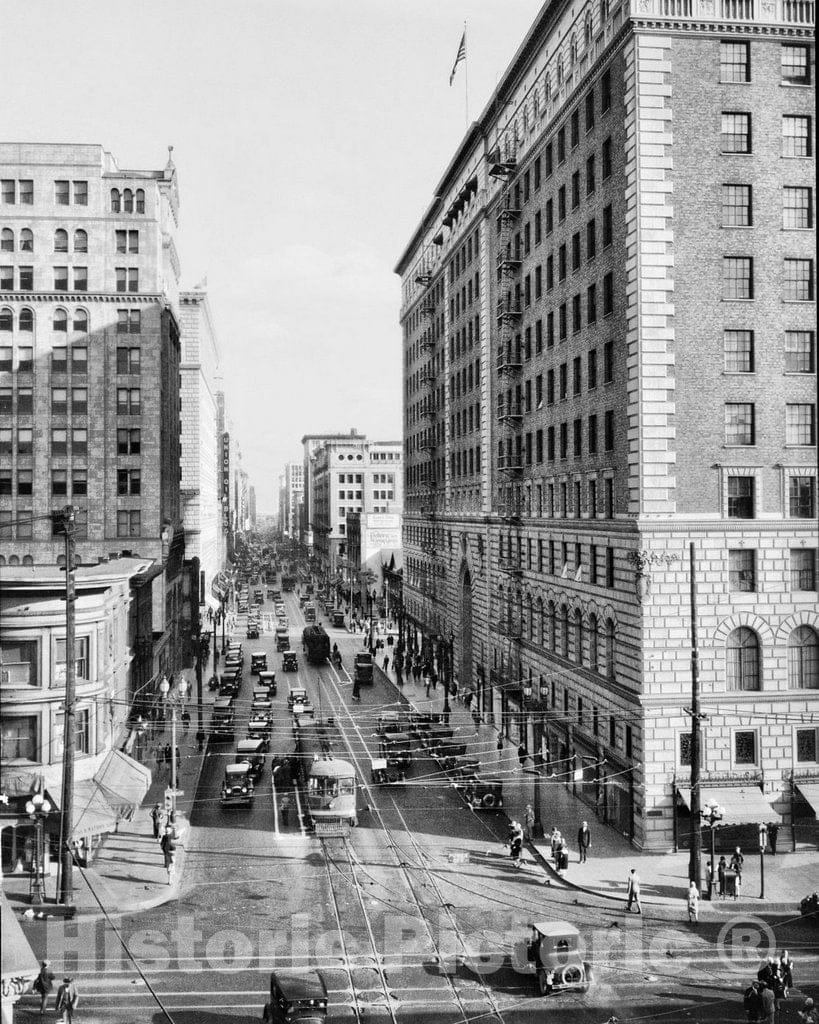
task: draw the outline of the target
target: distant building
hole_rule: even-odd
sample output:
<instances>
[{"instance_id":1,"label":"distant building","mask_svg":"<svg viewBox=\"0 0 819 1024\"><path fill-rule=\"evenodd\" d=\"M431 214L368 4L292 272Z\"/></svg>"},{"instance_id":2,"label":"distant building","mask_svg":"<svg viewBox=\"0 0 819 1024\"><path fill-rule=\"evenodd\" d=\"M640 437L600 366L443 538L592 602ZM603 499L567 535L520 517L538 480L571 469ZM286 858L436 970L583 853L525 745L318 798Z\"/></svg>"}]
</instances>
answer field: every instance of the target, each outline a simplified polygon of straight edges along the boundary
<instances>
[{"instance_id":1,"label":"distant building","mask_svg":"<svg viewBox=\"0 0 819 1024\"><path fill-rule=\"evenodd\" d=\"M734 5L710 1L568 4L544 4L485 108L461 140L396 268L402 283L405 479L403 599L419 643L454 633L456 675L476 695L473 707L589 804L590 811L645 849L667 849L688 837L691 760L689 542L695 543L704 741L701 792L727 807L724 828L766 820L816 821L819 768L819 614L817 610L816 386L814 184L814 7L800 4Z\"/></svg>"},{"instance_id":2,"label":"distant building","mask_svg":"<svg viewBox=\"0 0 819 1024\"><path fill-rule=\"evenodd\" d=\"M301 441L304 453L303 462L303 496L302 545L312 554L315 544L314 503L313 458L317 450L327 441L338 440L349 438L364 438L356 429L352 428L347 434L342 433L305 435Z\"/></svg>"},{"instance_id":3,"label":"distant building","mask_svg":"<svg viewBox=\"0 0 819 1024\"><path fill-rule=\"evenodd\" d=\"M286 463L284 474L280 477L281 495L281 501L280 510L282 535L299 541L300 518L304 500L304 467L302 463L296 462Z\"/></svg>"}]
</instances>

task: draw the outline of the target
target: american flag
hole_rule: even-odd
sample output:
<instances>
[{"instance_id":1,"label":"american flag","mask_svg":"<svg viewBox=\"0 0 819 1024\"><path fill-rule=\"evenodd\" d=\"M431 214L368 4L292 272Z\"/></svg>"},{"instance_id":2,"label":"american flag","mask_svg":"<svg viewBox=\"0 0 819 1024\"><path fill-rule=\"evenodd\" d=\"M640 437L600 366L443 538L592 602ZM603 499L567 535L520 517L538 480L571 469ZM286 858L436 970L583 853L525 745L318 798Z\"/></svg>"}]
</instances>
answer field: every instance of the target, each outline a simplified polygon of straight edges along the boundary
<instances>
[{"instance_id":1,"label":"american flag","mask_svg":"<svg viewBox=\"0 0 819 1024\"><path fill-rule=\"evenodd\" d=\"M452 85L456 72L458 64L466 59L466 27L464 30L450 76L449 82L450 86Z\"/></svg>"}]
</instances>

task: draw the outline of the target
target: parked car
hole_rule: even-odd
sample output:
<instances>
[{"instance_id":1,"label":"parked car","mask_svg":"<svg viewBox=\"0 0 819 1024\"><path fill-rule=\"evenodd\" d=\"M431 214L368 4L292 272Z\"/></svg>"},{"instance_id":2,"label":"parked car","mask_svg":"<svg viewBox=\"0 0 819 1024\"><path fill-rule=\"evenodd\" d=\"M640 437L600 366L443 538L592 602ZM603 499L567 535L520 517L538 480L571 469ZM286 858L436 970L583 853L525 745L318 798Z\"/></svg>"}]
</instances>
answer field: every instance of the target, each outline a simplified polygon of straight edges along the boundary
<instances>
[{"instance_id":1,"label":"parked car","mask_svg":"<svg viewBox=\"0 0 819 1024\"><path fill-rule=\"evenodd\" d=\"M260 688L266 688L270 697L275 696L277 692L276 677L275 671L269 670L262 670L259 674L259 678L256 685Z\"/></svg>"},{"instance_id":2,"label":"parked car","mask_svg":"<svg viewBox=\"0 0 819 1024\"><path fill-rule=\"evenodd\" d=\"M373 656L368 652L359 652L355 655L354 668L354 681L360 683L373 683Z\"/></svg>"},{"instance_id":3,"label":"parked car","mask_svg":"<svg viewBox=\"0 0 819 1024\"><path fill-rule=\"evenodd\" d=\"M250 770L250 765L246 762L227 765L221 791L221 804L226 805L240 805L249 806L253 803L254 787Z\"/></svg>"},{"instance_id":4,"label":"parked car","mask_svg":"<svg viewBox=\"0 0 819 1024\"><path fill-rule=\"evenodd\" d=\"M279 970L270 974L270 1001L263 1007L262 1024L318 1024L326 1019L328 1001L326 984L320 972L313 969L302 970Z\"/></svg>"},{"instance_id":5,"label":"parked car","mask_svg":"<svg viewBox=\"0 0 819 1024\"><path fill-rule=\"evenodd\" d=\"M244 739L237 744L236 762L249 764L249 775L255 786L262 775L265 760L264 755L270 743L265 739Z\"/></svg>"}]
</instances>

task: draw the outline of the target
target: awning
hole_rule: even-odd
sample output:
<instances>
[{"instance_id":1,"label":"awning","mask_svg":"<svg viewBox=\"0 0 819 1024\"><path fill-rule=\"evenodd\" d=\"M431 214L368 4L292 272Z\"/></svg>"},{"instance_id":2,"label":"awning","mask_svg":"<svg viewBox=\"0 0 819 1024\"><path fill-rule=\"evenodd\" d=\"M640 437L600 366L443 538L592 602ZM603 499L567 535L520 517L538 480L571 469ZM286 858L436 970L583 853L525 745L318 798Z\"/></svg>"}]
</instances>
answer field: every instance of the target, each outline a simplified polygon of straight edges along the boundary
<instances>
[{"instance_id":1,"label":"awning","mask_svg":"<svg viewBox=\"0 0 819 1024\"><path fill-rule=\"evenodd\" d=\"M97 773L94 780L110 807L122 818L130 818L142 802L151 784L151 771L123 752L116 750L112 750Z\"/></svg>"},{"instance_id":2,"label":"awning","mask_svg":"<svg viewBox=\"0 0 819 1024\"><path fill-rule=\"evenodd\" d=\"M78 840L90 835L102 835L115 830L117 823L117 815L94 780L75 782L73 800L73 829L72 838Z\"/></svg>"},{"instance_id":3,"label":"awning","mask_svg":"<svg viewBox=\"0 0 819 1024\"><path fill-rule=\"evenodd\" d=\"M752 824L781 822L781 815L775 811L764 797L761 789L757 786L709 786L705 784L700 789L700 805L703 809L709 800L714 800L726 810L720 825L741 824ZM679 788L678 792L686 807L690 809L690 789Z\"/></svg>"},{"instance_id":4,"label":"awning","mask_svg":"<svg viewBox=\"0 0 819 1024\"><path fill-rule=\"evenodd\" d=\"M217 598L206 592L205 595L205 599L204 603L211 609L215 611L219 610L221 606L220 602Z\"/></svg>"},{"instance_id":5,"label":"awning","mask_svg":"<svg viewBox=\"0 0 819 1024\"><path fill-rule=\"evenodd\" d=\"M40 965L6 896L0 891L0 958L2 977L3 1003L8 998L15 1000L28 990L30 984L39 974Z\"/></svg>"},{"instance_id":6,"label":"awning","mask_svg":"<svg viewBox=\"0 0 819 1024\"><path fill-rule=\"evenodd\" d=\"M819 815L819 781L795 782L797 789L805 800L812 808L815 814Z\"/></svg>"}]
</instances>

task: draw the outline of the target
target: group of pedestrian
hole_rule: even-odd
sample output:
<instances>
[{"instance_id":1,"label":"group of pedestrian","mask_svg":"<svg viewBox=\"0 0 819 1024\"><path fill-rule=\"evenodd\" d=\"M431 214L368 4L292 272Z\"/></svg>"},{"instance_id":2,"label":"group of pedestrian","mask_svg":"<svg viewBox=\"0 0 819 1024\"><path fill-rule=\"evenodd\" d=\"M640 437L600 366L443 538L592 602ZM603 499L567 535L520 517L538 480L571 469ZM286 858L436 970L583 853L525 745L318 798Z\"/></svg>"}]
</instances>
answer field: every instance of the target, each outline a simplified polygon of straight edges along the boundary
<instances>
[{"instance_id":1,"label":"group of pedestrian","mask_svg":"<svg viewBox=\"0 0 819 1024\"><path fill-rule=\"evenodd\" d=\"M65 976L57 990L55 1002L55 1011L61 1015L61 1021L65 1024L71 1024L79 999L77 988L71 976ZM43 959L39 973L32 986L32 990L40 997L40 1005L39 1012L41 1017L45 1016L48 999L54 988L55 975L51 970L50 961Z\"/></svg>"},{"instance_id":2,"label":"group of pedestrian","mask_svg":"<svg viewBox=\"0 0 819 1024\"><path fill-rule=\"evenodd\" d=\"M507 844L510 850L510 856L515 867L519 869L522 865L521 859L522 855L522 849L524 837L523 832L523 828L519 822L513 819L510 823L510 830L507 837Z\"/></svg>"},{"instance_id":3,"label":"group of pedestrian","mask_svg":"<svg viewBox=\"0 0 819 1024\"><path fill-rule=\"evenodd\" d=\"M787 950L783 950L777 958L771 957L764 961L757 973L757 978L749 984L743 995L743 1003L748 1021L760 1024L773 1024L781 1018L782 1009L793 983L793 973L794 963ZM813 1000L807 999L797 1017L806 1024L818 1024Z\"/></svg>"},{"instance_id":4,"label":"group of pedestrian","mask_svg":"<svg viewBox=\"0 0 819 1024\"><path fill-rule=\"evenodd\" d=\"M150 813L153 831L153 838L159 841L164 862L164 866L167 873L168 884L172 883L176 846L176 834L175 823L172 812L169 814L160 803L156 803Z\"/></svg>"},{"instance_id":5,"label":"group of pedestrian","mask_svg":"<svg viewBox=\"0 0 819 1024\"><path fill-rule=\"evenodd\" d=\"M162 746L157 746L156 751L157 772L161 773L164 767L170 772L172 768L173 756L173 746L169 743ZM181 764L181 754L180 749L177 745L175 751L177 767ZM188 715L184 730L186 735L190 724L190 716Z\"/></svg>"},{"instance_id":6,"label":"group of pedestrian","mask_svg":"<svg viewBox=\"0 0 819 1024\"><path fill-rule=\"evenodd\" d=\"M719 897L723 899L730 895L735 899L739 897L741 888L744 857L738 845L731 856L728 862L723 854L720 858L717 867L717 885ZM707 881L710 887L711 881L709 867Z\"/></svg>"}]
</instances>

